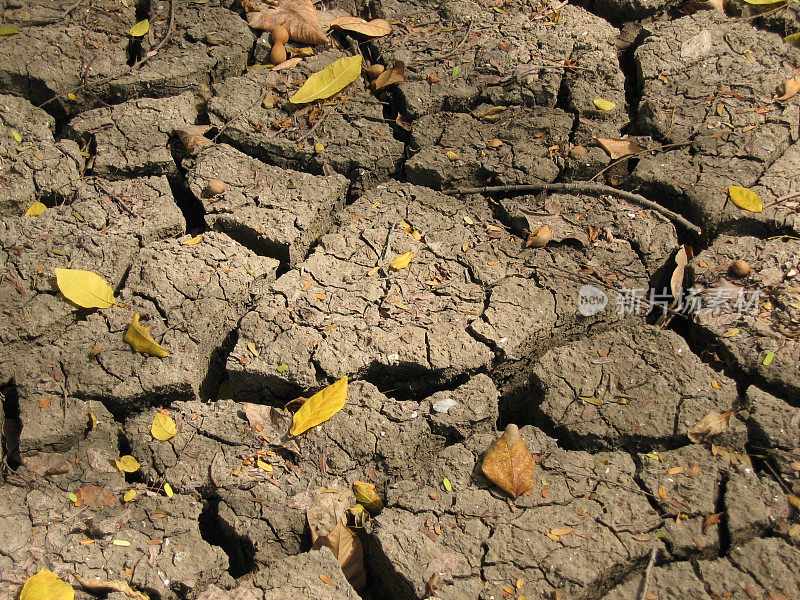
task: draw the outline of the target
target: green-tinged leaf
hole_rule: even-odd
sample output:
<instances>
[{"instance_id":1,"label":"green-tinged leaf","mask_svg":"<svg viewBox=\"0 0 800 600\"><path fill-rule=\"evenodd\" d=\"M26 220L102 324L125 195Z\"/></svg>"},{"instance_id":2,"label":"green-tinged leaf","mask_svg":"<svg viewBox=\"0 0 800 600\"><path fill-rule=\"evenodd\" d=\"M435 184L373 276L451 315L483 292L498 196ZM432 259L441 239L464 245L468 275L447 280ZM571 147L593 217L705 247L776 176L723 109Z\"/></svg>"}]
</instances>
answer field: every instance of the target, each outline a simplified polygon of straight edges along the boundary
<instances>
[{"instance_id":1,"label":"green-tinged leaf","mask_svg":"<svg viewBox=\"0 0 800 600\"><path fill-rule=\"evenodd\" d=\"M786 0L743 0L747 3L753 5L768 5L781 3Z\"/></svg>"},{"instance_id":2,"label":"green-tinged leaf","mask_svg":"<svg viewBox=\"0 0 800 600\"><path fill-rule=\"evenodd\" d=\"M605 111L610 111L615 109L616 105L614 102L604 99L599 98L592 101L596 108Z\"/></svg>"},{"instance_id":3,"label":"green-tinged leaf","mask_svg":"<svg viewBox=\"0 0 800 600\"><path fill-rule=\"evenodd\" d=\"M375 491L375 485L371 483L359 481L353 482L353 491L357 502L367 510L370 514L374 516L378 514L382 511L384 505L381 499Z\"/></svg>"},{"instance_id":4,"label":"green-tinged leaf","mask_svg":"<svg viewBox=\"0 0 800 600\"><path fill-rule=\"evenodd\" d=\"M69 500L73 502L73 503L77 503L78 501L77 493L76 495L74 492L69 492L68 495Z\"/></svg>"},{"instance_id":5,"label":"green-tinged leaf","mask_svg":"<svg viewBox=\"0 0 800 600\"><path fill-rule=\"evenodd\" d=\"M20 32L19 30L13 27L5 26L7 27L0 27L0 36L3 36L19 34Z\"/></svg>"},{"instance_id":6,"label":"green-tinged leaf","mask_svg":"<svg viewBox=\"0 0 800 600\"><path fill-rule=\"evenodd\" d=\"M598 407L602 406L602 401L594 397L587 397L579 396L577 397L585 403L593 405Z\"/></svg>"},{"instance_id":7,"label":"green-tinged leaf","mask_svg":"<svg viewBox=\"0 0 800 600\"><path fill-rule=\"evenodd\" d=\"M796 47L800 48L800 32L794 33L783 38L784 41Z\"/></svg>"},{"instance_id":8,"label":"green-tinged leaf","mask_svg":"<svg viewBox=\"0 0 800 600\"><path fill-rule=\"evenodd\" d=\"M659 538L665 538L667 533L662 530L658 530L655 534L656 537Z\"/></svg>"},{"instance_id":9,"label":"green-tinged leaf","mask_svg":"<svg viewBox=\"0 0 800 600\"><path fill-rule=\"evenodd\" d=\"M456 78L459 76L460 72L460 65L455 65L452 71L451 76L452 78Z\"/></svg>"},{"instance_id":10,"label":"green-tinged leaf","mask_svg":"<svg viewBox=\"0 0 800 600\"><path fill-rule=\"evenodd\" d=\"M61 292L67 299L84 308L110 308L115 302L113 290L103 278L93 272L74 269L60 269L55 269L57 284Z\"/></svg>"},{"instance_id":11,"label":"green-tinged leaf","mask_svg":"<svg viewBox=\"0 0 800 600\"><path fill-rule=\"evenodd\" d=\"M750 189L739 186L729 186L727 191L732 202L739 207L745 210L756 213L761 213L763 210L763 205L761 200L757 194Z\"/></svg>"},{"instance_id":12,"label":"green-tinged leaf","mask_svg":"<svg viewBox=\"0 0 800 600\"><path fill-rule=\"evenodd\" d=\"M449 479L445 477L442 481L443 486L446 491L451 492L452 492L453 488L451 483Z\"/></svg>"},{"instance_id":13,"label":"green-tinged leaf","mask_svg":"<svg viewBox=\"0 0 800 600\"><path fill-rule=\"evenodd\" d=\"M12 129L11 133L16 142L22 142L23 139L21 135L18 131Z\"/></svg>"},{"instance_id":14,"label":"green-tinged leaf","mask_svg":"<svg viewBox=\"0 0 800 600\"><path fill-rule=\"evenodd\" d=\"M124 340L132 346L134 350L143 354L150 356L156 356L162 358L169 356L170 352L155 342L150 333L151 326L144 326L140 324L140 314L134 314L132 321L125 334Z\"/></svg>"},{"instance_id":15,"label":"green-tinged leaf","mask_svg":"<svg viewBox=\"0 0 800 600\"><path fill-rule=\"evenodd\" d=\"M173 490L170 484L169 483L165 483L163 487L165 493L168 498L172 498L174 494Z\"/></svg>"},{"instance_id":16,"label":"green-tinged leaf","mask_svg":"<svg viewBox=\"0 0 800 600\"><path fill-rule=\"evenodd\" d=\"M140 21L131 27L129 34L134 37L139 37L143 36L149 32L150 26L149 19L145 19Z\"/></svg>"},{"instance_id":17,"label":"green-tinged leaf","mask_svg":"<svg viewBox=\"0 0 800 600\"><path fill-rule=\"evenodd\" d=\"M24 216L29 217L35 217L41 215L47 208L47 206L41 202L37 201L30 206L24 214Z\"/></svg>"},{"instance_id":18,"label":"green-tinged leaf","mask_svg":"<svg viewBox=\"0 0 800 600\"><path fill-rule=\"evenodd\" d=\"M19 600L74 600L74 590L71 585L61 579L54 573L43 567L39 572L29 578L25 583L20 591Z\"/></svg>"},{"instance_id":19,"label":"green-tinged leaf","mask_svg":"<svg viewBox=\"0 0 800 600\"><path fill-rule=\"evenodd\" d=\"M287 371L288 371L289 368L288 365L282 364L276 367L277 372L279 373L283 373Z\"/></svg>"},{"instance_id":20,"label":"green-tinged leaf","mask_svg":"<svg viewBox=\"0 0 800 600\"><path fill-rule=\"evenodd\" d=\"M131 542L126 540L117 539L113 539L111 543L115 546L123 547L127 547L131 546Z\"/></svg>"},{"instance_id":21,"label":"green-tinged leaf","mask_svg":"<svg viewBox=\"0 0 800 600\"><path fill-rule=\"evenodd\" d=\"M766 355L762 362L763 366L769 366L773 360L775 356L775 352L769 351Z\"/></svg>"},{"instance_id":22,"label":"green-tinged leaf","mask_svg":"<svg viewBox=\"0 0 800 600\"><path fill-rule=\"evenodd\" d=\"M301 87L289 100L294 104L304 104L315 100L329 98L343 89L358 78L361 73L362 56L360 54L352 57L345 57L334 62L320 71L311 75Z\"/></svg>"},{"instance_id":23,"label":"green-tinged leaf","mask_svg":"<svg viewBox=\"0 0 800 600\"><path fill-rule=\"evenodd\" d=\"M139 470L141 465L132 455L122 455L119 460L115 460L116 467L121 471L129 473L135 472Z\"/></svg>"},{"instance_id":24,"label":"green-tinged leaf","mask_svg":"<svg viewBox=\"0 0 800 600\"><path fill-rule=\"evenodd\" d=\"M348 378L345 376L339 380L308 398L294 415L290 435L296 436L328 420L344 406L346 399Z\"/></svg>"},{"instance_id":25,"label":"green-tinged leaf","mask_svg":"<svg viewBox=\"0 0 800 600\"><path fill-rule=\"evenodd\" d=\"M157 412L151 425L151 435L156 439L160 441L166 441L177 435L177 428L173 419L168 415L161 412Z\"/></svg>"}]
</instances>

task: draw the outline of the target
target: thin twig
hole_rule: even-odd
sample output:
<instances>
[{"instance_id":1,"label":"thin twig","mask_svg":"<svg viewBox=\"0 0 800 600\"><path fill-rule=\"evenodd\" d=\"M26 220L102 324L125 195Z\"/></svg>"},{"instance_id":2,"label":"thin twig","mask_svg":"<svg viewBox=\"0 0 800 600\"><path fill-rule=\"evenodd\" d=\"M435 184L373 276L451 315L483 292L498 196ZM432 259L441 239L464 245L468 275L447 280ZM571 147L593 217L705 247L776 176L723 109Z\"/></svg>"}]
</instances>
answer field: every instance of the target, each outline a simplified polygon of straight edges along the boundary
<instances>
[{"instance_id":1,"label":"thin twig","mask_svg":"<svg viewBox=\"0 0 800 600\"><path fill-rule=\"evenodd\" d=\"M308 131L297 139L296 141L299 142L304 140L313 134L314 131L318 128L331 112L331 106L329 106L324 108L323 112L319 119L314 123Z\"/></svg>"},{"instance_id":2,"label":"thin twig","mask_svg":"<svg viewBox=\"0 0 800 600\"><path fill-rule=\"evenodd\" d=\"M230 119L221 126L216 134L211 140L215 143L228 126L254 108L265 100L269 90L265 90L253 103L247 106L242 109Z\"/></svg>"},{"instance_id":3,"label":"thin twig","mask_svg":"<svg viewBox=\"0 0 800 600\"><path fill-rule=\"evenodd\" d=\"M475 188L461 188L441 191L445 194L453 196L471 194L518 193L546 191L545 192L582 193L606 194L617 197L643 206L661 214L698 236L702 235L702 229L682 216L638 194L587 181L576 181L567 183L548 183L481 187Z\"/></svg>"},{"instance_id":4,"label":"thin twig","mask_svg":"<svg viewBox=\"0 0 800 600\"><path fill-rule=\"evenodd\" d=\"M58 23L68 17L72 11L73 11L87 0L79 0L70 6L59 16L54 18L33 20L24 22L24 26L36 27Z\"/></svg>"},{"instance_id":5,"label":"thin twig","mask_svg":"<svg viewBox=\"0 0 800 600\"><path fill-rule=\"evenodd\" d=\"M642 582L639 589L638 600L644 600L646 598L653 567L658 553L658 547L653 547L651 551L649 561L645 570Z\"/></svg>"},{"instance_id":6,"label":"thin twig","mask_svg":"<svg viewBox=\"0 0 800 600\"><path fill-rule=\"evenodd\" d=\"M130 73L144 65L152 58L157 55L157 53L167 42L174 31L175 21L176 4L179 0L170 0L170 14L166 32L157 45L142 60L137 62L120 72L95 81L90 82L86 81L77 87L67 92L55 95L47 100L36 106L42 108L55 100L85 89L89 89L93 86L103 85Z\"/></svg>"},{"instance_id":7,"label":"thin twig","mask_svg":"<svg viewBox=\"0 0 800 600\"><path fill-rule=\"evenodd\" d=\"M767 208L773 205L778 204L790 199L800 196L800 190L796 190L785 195L780 197L773 201L766 204L764 204L762 208Z\"/></svg>"},{"instance_id":8,"label":"thin twig","mask_svg":"<svg viewBox=\"0 0 800 600\"><path fill-rule=\"evenodd\" d=\"M633 153L627 154L612 162L593 176L589 181L595 181L599 176L619 163L633 157L644 153L660 151L672 148L685 146L691 144L690 140L683 142L668 144L653 148L643 149L640 151Z\"/></svg>"}]
</instances>

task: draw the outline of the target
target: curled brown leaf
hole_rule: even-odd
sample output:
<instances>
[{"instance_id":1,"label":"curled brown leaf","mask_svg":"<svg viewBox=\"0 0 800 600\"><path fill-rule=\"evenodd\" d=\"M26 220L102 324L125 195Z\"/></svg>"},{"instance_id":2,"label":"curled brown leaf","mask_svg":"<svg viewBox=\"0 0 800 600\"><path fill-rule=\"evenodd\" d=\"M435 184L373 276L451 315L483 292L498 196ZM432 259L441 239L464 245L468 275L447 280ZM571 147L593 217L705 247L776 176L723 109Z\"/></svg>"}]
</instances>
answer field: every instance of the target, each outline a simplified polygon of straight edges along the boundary
<instances>
[{"instance_id":1,"label":"curled brown leaf","mask_svg":"<svg viewBox=\"0 0 800 600\"><path fill-rule=\"evenodd\" d=\"M314 45L327 42L327 38L324 34L319 24L317 13L312 0L282 0L276 9L267 9L267 7L259 6L261 10L246 13L249 25L255 29L271 31L278 26L282 26L287 29L291 40Z\"/></svg>"}]
</instances>

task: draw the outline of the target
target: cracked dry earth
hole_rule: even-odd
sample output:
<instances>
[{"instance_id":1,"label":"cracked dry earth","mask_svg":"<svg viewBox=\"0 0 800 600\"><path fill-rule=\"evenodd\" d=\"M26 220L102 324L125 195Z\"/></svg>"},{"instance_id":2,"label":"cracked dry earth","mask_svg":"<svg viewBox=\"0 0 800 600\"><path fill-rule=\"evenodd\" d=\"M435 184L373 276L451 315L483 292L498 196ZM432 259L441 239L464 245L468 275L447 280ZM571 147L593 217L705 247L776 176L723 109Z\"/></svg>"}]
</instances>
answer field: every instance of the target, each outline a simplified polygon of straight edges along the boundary
<instances>
[{"instance_id":1,"label":"cracked dry earth","mask_svg":"<svg viewBox=\"0 0 800 600\"><path fill-rule=\"evenodd\" d=\"M126 67L165 35L171 6L166 0L1 0L2 23L22 32L0 38L0 377L5 470L0 493L0 598L14 598L26 578L45 566L76 586L76 599L89 598L71 576L128 581L153 599L254 600L286 598L489 599L791 599L800 597L800 520L788 494L800 495L800 221L796 193L800 184L800 97L772 102L775 88L800 69L800 53L781 38L800 29L796 5L759 17L734 0L727 11L680 12L669 0L596 0L583 6L519 1L342 0L317 7L392 21L392 35L351 46L344 37L287 72L247 67L268 61L269 40L248 27L241 8L224 0L173 0L175 28L167 43L138 70ZM321 490L339 489L344 504L355 480L371 481L387 507L360 530L368 585L355 593L328 548L313 552L305 513ZM659 328L650 316L615 310L619 289L659 289L668 284L680 243L696 248L686 276L708 301L718 290L762 292L750 311L710 304ZM323 109L291 107L285 100L309 74L360 47L367 63L406 61L406 79L375 98L359 79ZM450 187L587 180L608 167L598 181L640 193L700 225L704 236L696 239L661 214L607 195L444 195ZM533 490L513 501L483 477L480 456L509 422L517 424L528 447L540 457ZM271 446L286 430L285 402L321 389L346 374L351 380L345 408L283 448ZM79 310L57 293L54 268L91 269L112 285L118 302L107 310ZM143 314L169 358L135 354L122 337L134 314ZM685 143L613 163L594 139L627 134L643 148ZM690 443L687 431L707 413L734 408L728 429L705 443ZM587 282L609 293L607 309L587 317L578 312L578 289ZM188 156L174 132L208 124L217 142ZM729 184L752 188L769 207L751 214L725 201ZM163 408L177 421L178 434L166 443L152 439L149 423ZM546 247L525 247L530 229L544 222L554 233ZM252 404L274 407L268 424L251 428ZM129 453L143 465L132 475L118 471L112 461ZM148 16L153 34L134 44L127 31ZM389 270L391 259L410 250L415 256L407 269ZM734 259L746 259L753 271L739 278L728 269ZM35 200L49 207L38 217L22 216ZM226 182L225 194L208 194L210 179ZM96 499L77 506L68 495L77 492ZM616 103L611 112L596 109L597 97Z\"/></svg>"}]
</instances>

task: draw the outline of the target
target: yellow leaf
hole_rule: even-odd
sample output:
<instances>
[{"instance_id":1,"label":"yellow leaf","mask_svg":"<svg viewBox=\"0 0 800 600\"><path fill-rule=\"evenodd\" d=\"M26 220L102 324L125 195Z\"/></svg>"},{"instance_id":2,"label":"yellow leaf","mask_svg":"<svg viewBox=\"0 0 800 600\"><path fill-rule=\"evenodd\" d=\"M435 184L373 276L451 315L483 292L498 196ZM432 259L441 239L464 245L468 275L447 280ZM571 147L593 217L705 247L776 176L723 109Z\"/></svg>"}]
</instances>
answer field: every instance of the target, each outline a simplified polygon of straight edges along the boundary
<instances>
[{"instance_id":1,"label":"yellow leaf","mask_svg":"<svg viewBox=\"0 0 800 600\"><path fill-rule=\"evenodd\" d=\"M455 161L459 159L459 155L456 153L452 151L447 151L446 154L447 158L451 160L451 161Z\"/></svg>"},{"instance_id":2,"label":"yellow leaf","mask_svg":"<svg viewBox=\"0 0 800 600\"><path fill-rule=\"evenodd\" d=\"M293 416L293 424L290 430L291 436L296 436L319 424L328 420L344 406L347 395L347 386L348 378L345 376L339 380L308 398Z\"/></svg>"},{"instance_id":3,"label":"yellow leaf","mask_svg":"<svg viewBox=\"0 0 800 600\"><path fill-rule=\"evenodd\" d=\"M267 472L269 472L273 471L273 467L269 464L259 459L256 462L256 466L261 469Z\"/></svg>"},{"instance_id":4,"label":"yellow leaf","mask_svg":"<svg viewBox=\"0 0 800 600\"><path fill-rule=\"evenodd\" d=\"M140 314L134 314L132 321L125 335L124 340L130 344L134 350L149 356L155 356L163 358L169 356L170 352L155 342L149 332L152 326L144 326L140 324Z\"/></svg>"},{"instance_id":5,"label":"yellow leaf","mask_svg":"<svg viewBox=\"0 0 800 600\"><path fill-rule=\"evenodd\" d=\"M73 93L71 92L67 94L68 99L69 99L72 101L77 101L77 96Z\"/></svg>"},{"instance_id":6,"label":"yellow leaf","mask_svg":"<svg viewBox=\"0 0 800 600\"><path fill-rule=\"evenodd\" d=\"M151 425L151 435L156 439L162 441L166 441L177 435L177 429L174 420L169 416L163 413L159 412L155 416Z\"/></svg>"},{"instance_id":7,"label":"yellow leaf","mask_svg":"<svg viewBox=\"0 0 800 600\"><path fill-rule=\"evenodd\" d=\"M723 333L723 337L728 338L728 337L732 337L739 334L741 329L737 328L733 328Z\"/></svg>"},{"instance_id":8,"label":"yellow leaf","mask_svg":"<svg viewBox=\"0 0 800 600\"><path fill-rule=\"evenodd\" d=\"M375 515L379 514L383 508L383 502L375 491L375 485L371 483L359 481L353 482L353 491L357 502L365 508L370 514Z\"/></svg>"},{"instance_id":9,"label":"yellow leaf","mask_svg":"<svg viewBox=\"0 0 800 600\"><path fill-rule=\"evenodd\" d=\"M30 206L24 214L24 216L29 217L34 217L38 216L44 212L47 208L47 206L41 202L37 201Z\"/></svg>"},{"instance_id":10,"label":"yellow leaf","mask_svg":"<svg viewBox=\"0 0 800 600\"><path fill-rule=\"evenodd\" d=\"M742 209L752 212L759 213L763 211L763 205L761 200L757 194L747 188L736 186L729 186L727 191L732 202Z\"/></svg>"},{"instance_id":11,"label":"yellow leaf","mask_svg":"<svg viewBox=\"0 0 800 600\"><path fill-rule=\"evenodd\" d=\"M319 142L317 142L314 146L314 150L315 154L320 154L324 151L324 147L325 148L323 144Z\"/></svg>"},{"instance_id":12,"label":"yellow leaf","mask_svg":"<svg viewBox=\"0 0 800 600\"><path fill-rule=\"evenodd\" d=\"M616 106L614 102L607 100L598 98L593 100L593 104L599 109L605 111L609 111L613 110Z\"/></svg>"},{"instance_id":13,"label":"yellow leaf","mask_svg":"<svg viewBox=\"0 0 800 600\"><path fill-rule=\"evenodd\" d=\"M789 35L783 38L783 40L793 46L800 48L800 31Z\"/></svg>"},{"instance_id":14,"label":"yellow leaf","mask_svg":"<svg viewBox=\"0 0 800 600\"><path fill-rule=\"evenodd\" d=\"M181 241L181 244L187 246L195 245L201 242L203 238L203 235L199 235L192 237L189 239Z\"/></svg>"},{"instance_id":15,"label":"yellow leaf","mask_svg":"<svg viewBox=\"0 0 800 600\"><path fill-rule=\"evenodd\" d=\"M789 493L787 497L790 503L799 511L800 511L800 497L796 496L795 494Z\"/></svg>"},{"instance_id":16,"label":"yellow leaf","mask_svg":"<svg viewBox=\"0 0 800 600\"><path fill-rule=\"evenodd\" d=\"M139 470L141 465L132 455L124 455L120 457L120 459L115 461L116 466L119 470L124 472L131 473L135 472Z\"/></svg>"},{"instance_id":17,"label":"yellow leaf","mask_svg":"<svg viewBox=\"0 0 800 600\"><path fill-rule=\"evenodd\" d=\"M61 292L67 299L84 308L110 308L115 302L113 290L103 278L93 272L74 269L60 269L55 269L57 284Z\"/></svg>"},{"instance_id":18,"label":"yellow leaf","mask_svg":"<svg viewBox=\"0 0 800 600\"><path fill-rule=\"evenodd\" d=\"M487 450L483 459L481 467L483 472L492 482L515 498L531 489L535 483L533 478L536 462L521 437L517 426L509 423L500 439L496 440Z\"/></svg>"},{"instance_id":19,"label":"yellow leaf","mask_svg":"<svg viewBox=\"0 0 800 600\"><path fill-rule=\"evenodd\" d=\"M133 500L137 495L137 494L136 490L131 489L131 490L126 491L123 497L124 502L129 502Z\"/></svg>"},{"instance_id":20,"label":"yellow leaf","mask_svg":"<svg viewBox=\"0 0 800 600\"><path fill-rule=\"evenodd\" d=\"M21 32L19 30L13 27L0 27L0 36L13 35L18 34Z\"/></svg>"},{"instance_id":21,"label":"yellow leaf","mask_svg":"<svg viewBox=\"0 0 800 600\"><path fill-rule=\"evenodd\" d=\"M163 488L165 493L168 498L172 498L174 494L173 490L170 484L169 483L165 483Z\"/></svg>"},{"instance_id":22,"label":"yellow leaf","mask_svg":"<svg viewBox=\"0 0 800 600\"><path fill-rule=\"evenodd\" d=\"M301 104L327 98L336 94L358 78L361 73L362 56L359 54L352 57L345 57L334 62L319 72L312 74L296 93L288 100L295 104Z\"/></svg>"},{"instance_id":23,"label":"yellow leaf","mask_svg":"<svg viewBox=\"0 0 800 600\"><path fill-rule=\"evenodd\" d=\"M390 264L390 268L394 270L400 270L407 267L414 256L413 252L410 251L396 257Z\"/></svg>"},{"instance_id":24,"label":"yellow leaf","mask_svg":"<svg viewBox=\"0 0 800 600\"><path fill-rule=\"evenodd\" d=\"M145 19L140 21L130 28L130 35L134 37L140 37L145 35L149 31L150 27L149 20Z\"/></svg>"},{"instance_id":25,"label":"yellow leaf","mask_svg":"<svg viewBox=\"0 0 800 600\"><path fill-rule=\"evenodd\" d=\"M23 586L20 593L19 600L74 600L74 590L71 585L61 579L54 573L43 567L39 572L28 579Z\"/></svg>"}]
</instances>

